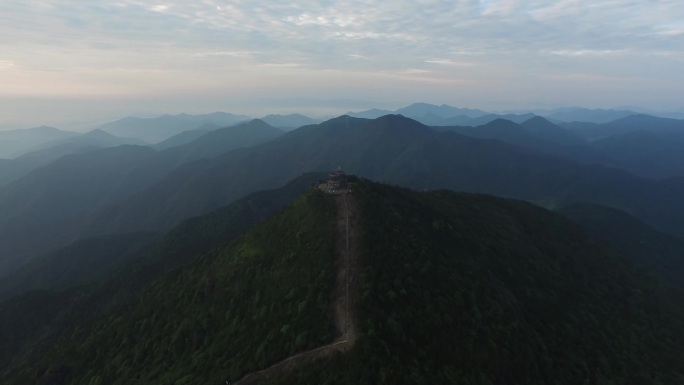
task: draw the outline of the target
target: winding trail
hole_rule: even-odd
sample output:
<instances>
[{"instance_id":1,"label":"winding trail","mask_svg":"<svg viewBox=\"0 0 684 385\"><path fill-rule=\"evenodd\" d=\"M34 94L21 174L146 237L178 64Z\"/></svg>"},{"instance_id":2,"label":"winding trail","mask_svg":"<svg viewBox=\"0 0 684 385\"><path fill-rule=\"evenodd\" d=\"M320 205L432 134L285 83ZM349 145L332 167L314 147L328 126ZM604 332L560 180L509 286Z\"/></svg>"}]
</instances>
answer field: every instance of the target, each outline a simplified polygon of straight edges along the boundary
<instances>
[{"instance_id":1,"label":"winding trail","mask_svg":"<svg viewBox=\"0 0 684 385\"><path fill-rule=\"evenodd\" d=\"M356 244L357 236L357 229L356 222L358 217L354 198L348 193L333 195L336 202L337 210L336 228L338 233L337 242L338 255L337 260L338 267L336 281L336 299L334 304L335 324L341 336L330 344L291 356L263 370L248 374L232 385L242 385L255 384L265 380L271 379L319 358L328 356L336 352L343 352L349 350L354 344L357 338L355 333L357 320L351 300L358 290L359 285L360 269ZM227 380L225 384L231 384Z\"/></svg>"}]
</instances>

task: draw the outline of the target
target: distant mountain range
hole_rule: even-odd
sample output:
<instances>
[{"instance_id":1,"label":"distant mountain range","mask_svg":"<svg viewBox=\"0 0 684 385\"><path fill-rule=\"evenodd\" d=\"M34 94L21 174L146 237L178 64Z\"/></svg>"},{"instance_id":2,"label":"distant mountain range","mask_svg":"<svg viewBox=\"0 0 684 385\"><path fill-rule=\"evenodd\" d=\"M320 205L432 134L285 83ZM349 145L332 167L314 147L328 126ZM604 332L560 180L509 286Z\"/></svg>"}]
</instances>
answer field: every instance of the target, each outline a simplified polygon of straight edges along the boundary
<instances>
[{"instance_id":1,"label":"distant mountain range","mask_svg":"<svg viewBox=\"0 0 684 385\"><path fill-rule=\"evenodd\" d=\"M241 122L251 120L250 117L222 112L217 112L212 114L196 115L181 114L179 115L164 115L157 117L150 118L128 117L100 125L97 128L117 136L137 138L153 144L160 142L182 132L197 129L201 126L207 124L213 124L220 127L231 126Z\"/></svg>"},{"instance_id":2,"label":"distant mountain range","mask_svg":"<svg viewBox=\"0 0 684 385\"><path fill-rule=\"evenodd\" d=\"M56 128L43 126L34 128L6 131L0 131L0 157L5 159L14 158L28 151L32 148L58 140L64 139L78 135L77 133L73 132L60 130Z\"/></svg>"},{"instance_id":3,"label":"distant mountain range","mask_svg":"<svg viewBox=\"0 0 684 385\"><path fill-rule=\"evenodd\" d=\"M31 140L34 145L24 149L22 154L13 159L6 161L4 165L0 166L0 187L5 185L22 177L34 170L42 166L47 165L63 156L119 146L124 145L146 145L146 143L138 139L120 138L100 130L94 130L83 134L79 133L74 133L58 134L65 137L46 142L37 140Z\"/></svg>"},{"instance_id":4,"label":"distant mountain range","mask_svg":"<svg viewBox=\"0 0 684 385\"><path fill-rule=\"evenodd\" d=\"M480 126L427 126L401 115L388 115L373 120L343 116L318 124L309 124L285 134L261 120L221 128L210 122L180 133L153 147L139 145L101 148L140 140L118 138L99 130L52 143L41 151L0 163L0 247L6 270L25 259L82 238L112 234L164 231L186 218L208 212L253 191L276 187L304 172L323 172L340 166L362 176L419 189L447 188L460 191L481 192L528 200L553 209L575 202L590 202L625 209L658 230L684 235L684 202L675 198L684 185L680 146L683 121L635 115L607 123L579 123L557 124L537 116L519 122L498 118ZM475 110L456 110L450 107L415 104L403 112L450 113L481 113ZM671 178L660 182L645 178ZM509 118L518 120L529 116L517 115Z\"/></svg>"},{"instance_id":5,"label":"distant mountain range","mask_svg":"<svg viewBox=\"0 0 684 385\"><path fill-rule=\"evenodd\" d=\"M520 123L531 118L536 115L544 117L553 122L571 122L606 123L632 115L637 115L642 113L629 110L593 109L581 108L579 107L529 111L516 113L492 113L477 109L459 108L446 105L435 105L424 103L417 103L395 110L382 110L374 109L358 112L349 112L348 116L373 119L389 114L399 114L413 119L427 125L436 126L449 126L453 125L474 126L486 124L497 119L505 119Z\"/></svg>"}]
</instances>

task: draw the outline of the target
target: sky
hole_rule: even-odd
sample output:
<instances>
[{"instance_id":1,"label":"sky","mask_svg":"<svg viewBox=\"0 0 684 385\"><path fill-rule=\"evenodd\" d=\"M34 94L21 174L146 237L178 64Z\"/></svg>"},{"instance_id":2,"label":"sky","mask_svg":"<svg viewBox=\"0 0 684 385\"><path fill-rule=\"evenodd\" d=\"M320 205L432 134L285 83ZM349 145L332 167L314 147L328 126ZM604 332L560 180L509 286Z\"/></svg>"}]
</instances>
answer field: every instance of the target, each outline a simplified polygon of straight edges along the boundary
<instances>
[{"instance_id":1,"label":"sky","mask_svg":"<svg viewBox=\"0 0 684 385\"><path fill-rule=\"evenodd\" d=\"M257 116L273 113L302 112L316 117L372 108L397 108L416 101L498 111L565 106L600 108L636 106L663 111L684 109L684 2L680 0L557 0L425 0L247 1L180 0L160 1L124 0L116 1L0 0L0 128L41 125L78 126L129 115L150 116L166 113L202 113L221 111Z\"/></svg>"}]
</instances>

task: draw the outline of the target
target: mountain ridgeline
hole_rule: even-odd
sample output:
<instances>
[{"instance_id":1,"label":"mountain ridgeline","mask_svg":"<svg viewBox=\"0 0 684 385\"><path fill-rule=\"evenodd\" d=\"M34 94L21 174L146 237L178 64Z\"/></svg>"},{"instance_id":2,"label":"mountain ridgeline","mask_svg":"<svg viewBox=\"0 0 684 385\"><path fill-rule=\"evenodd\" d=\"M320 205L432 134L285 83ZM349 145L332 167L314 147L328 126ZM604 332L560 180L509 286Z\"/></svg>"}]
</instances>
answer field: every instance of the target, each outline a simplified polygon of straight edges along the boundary
<instances>
[{"instance_id":1,"label":"mountain ridgeline","mask_svg":"<svg viewBox=\"0 0 684 385\"><path fill-rule=\"evenodd\" d=\"M57 247L62 247L80 239L117 234L164 232L190 217L210 212L252 192L281 186L302 173L323 172L340 167L360 176L420 190L444 188L456 191L478 192L526 200L551 209L558 209L570 204L587 202L624 210L655 229L678 236L684 236L684 178L677 177L681 153L671 137L682 134L677 120L636 116L605 124L595 124L593 129L613 131L629 135L639 127L663 141L673 143L646 162L637 157L638 141L629 141L628 152L620 151L621 145L607 145L604 140L618 140L620 135L591 142L576 129L562 127L538 117L519 123L499 119L478 127L429 127L401 115L387 115L373 120L344 116L284 133L258 119L231 127L211 129L173 140L178 145L157 150L144 146L121 146L65 156L0 189L0 276ZM638 176L630 172L637 170L648 175ZM619 169L619 165L631 166L627 170ZM657 175L671 178L654 180Z\"/></svg>"},{"instance_id":2,"label":"mountain ridgeline","mask_svg":"<svg viewBox=\"0 0 684 385\"><path fill-rule=\"evenodd\" d=\"M684 339L684 298L682 293L645 274L561 216L528 203L484 195L445 191L417 192L352 178L352 191L346 198L357 214L350 231L358 236L359 275L352 275L351 317L358 322L355 345L349 350L284 367L267 380L276 384L342 383L374 384L433 383L474 384L601 384L616 383L667 384L684 382L684 358L679 351ZM2 303L0 310L1 331L0 380L6 384L230 384L294 355L324 346L339 337L332 314L336 298L335 279L341 266L336 260L346 236L335 227L343 217L337 197L312 188L303 193L290 206L238 238L229 237L181 260L173 256L177 248L192 250L205 239L216 239L213 224L229 221L235 210L223 210L184 223L161 241L155 265L171 259L166 268L129 273L93 287L58 293L32 292ZM259 204L278 198L272 193ZM173 245L182 234L182 246Z\"/></svg>"}]
</instances>

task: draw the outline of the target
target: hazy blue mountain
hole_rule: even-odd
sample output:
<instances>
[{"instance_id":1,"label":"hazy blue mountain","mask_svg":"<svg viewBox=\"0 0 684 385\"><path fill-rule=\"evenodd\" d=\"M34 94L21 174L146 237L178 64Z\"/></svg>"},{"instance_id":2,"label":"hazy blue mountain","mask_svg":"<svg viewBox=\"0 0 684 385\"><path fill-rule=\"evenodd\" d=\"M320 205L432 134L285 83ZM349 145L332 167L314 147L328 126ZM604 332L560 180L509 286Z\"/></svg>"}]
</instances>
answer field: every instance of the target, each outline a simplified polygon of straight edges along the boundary
<instances>
[{"instance_id":1,"label":"hazy blue mountain","mask_svg":"<svg viewBox=\"0 0 684 385\"><path fill-rule=\"evenodd\" d=\"M51 127L42 126L34 128L4 131L0 131L0 158L14 158L21 155L30 149L45 143L78 135L76 132L66 131Z\"/></svg>"},{"instance_id":2,"label":"hazy blue mountain","mask_svg":"<svg viewBox=\"0 0 684 385\"><path fill-rule=\"evenodd\" d=\"M575 222L597 239L602 241L615 250L622 256L631 260L639 267L645 267L666 280L671 284L680 288L684 288L684 240L656 230L626 212L605 206L584 203L571 205L558 210L557 212Z\"/></svg>"},{"instance_id":3,"label":"hazy blue mountain","mask_svg":"<svg viewBox=\"0 0 684 385\"><path fill-rule=\"evenodd\" d=\"M489 114L477 117L465 119L461 116L443 119L439 126L451 126L455 125L468 126L477 126L484 125L496 120L501 119L511 121L517 123L521 123L534 117L535 115L531 113L525 114L505 114L501 115L497 114Z\"/></svg>"},{"instance_id":4,"label":"hazy blue mountain","mask_svg":"<svg viewBox=\"0 0 684 385\"><path fill-rule=\"evenodd\" d=\"M0 279L0 299L28 291L40 289L61 290L80 285L91 284L102 280L118 271L130 270L132 266L155 264L163 259L163 271L186 262L196 255L204 253L219 245L228 244L231 240L276 214L317 181L325 178L327 174L304 174L278 189L255 192L225 207L205 215L187 219L163 236L152 233L137 233L102 236L80 240L42 255L23 266L9 276Z\"/></svg>"},{"instance_id":5,"label":"hazy blue mountain","mask_svg":"<svg viewBox=\"0 0 684 385\"><path fill-rule=\"evenodd\" d=\"M63 157L0 189L0 274L25 259L80 238L84 230L82 221L97 209L117 202L154 184L183 163L203 158L209 158L239 148L265 142L282 135L282 131L272 127L258 119L247 123L211 131L193 142L161 151L156 151L148 147L126 146L87 152ZM1 265L4 260L8 261L6 266Z\"/></svg>"},{"instance_id":6,"label":"hazy blue mountain","mask_svg":"<svg viewBox=\"0 0 684 385\"><path fill-rule=\"evenodd\" d=\"M306 116L299 114L293 114L283 115L275 114L271 114L259 119L270 125L277 128L283 129L287 131L303 126L313 124L317 124L321 122L320 120L310 118Z\"/></svg>"},{"instance_id":7,"label":"hazy blue mountain","mask_svg":"<svg viewBox=\"0 0 684 385\"><path fill-rule=\"evenodd\" d=\"M485 139L495 139L512 144L532 148L544 147L544 142L537 138L526 130L523 126L508 120L501 119L497 119L488 123L476 127L466 126L454 126L450 127L442 126L435 127L436 130L454 132L466 136Z\"/></svg>"},{"instance_id":8,"label":"hazy blue mountain","mask_svg":"<svg viewBox=\"0 0 684 385\"><path fill-rule=\"evenodd\" d=\"M99 149L131 144L138 145L144 145L147 144L138 139L120 138L100 130L94 130L87 133L74 135L64 139L60 139L38 145L26 150L24 154L5 164L4 167L0 167L0 187L4 186L26 175L37 168L44 166L66 155L82 153Z\"/></svg>"},{"instance_id":9,"label":"hazy blue mountain","mask_svg":"<svg viewBox=\"0 0 684 385\"><path fill-rule=\"evenodd\" d=\"M620 135L635 131L666 132L679 132L684 131L684 120L673 119L656 117L647 115L633 115L606 123L601 124L589 123L574 123L562 124L562 126L573 131L576 134L588 140L592 141L618 135Z\"/></svg>"},{"instance_id":10,"label":"hazy blue mountain","mask_svg":"<svg viewBox=\"0 0 684 385\"><path fill-rule=\"evenodd\" d=\"M272 140L283 134L283 131L270 125L259 119L253 119L253 120L233 126L217 129L209 132L189 143L171 148L161 152L160 156L167 158L173 158L177 165L198 159L214 157L235 149L245 147L249 147Z\"/></svg>"},{"instance_id":11,"label":"hazy blue mountain","mask_svg":"<svg viewBox=\"0 0 684 385\"><path fill-rule=\"evenodd\" d=\"M487 112L478 109L460 108L454 107L444 104L439 106L426 103L415 103L405 107L401 108L394 111L395 114L399 114L419 120L421 116L430 115L434 115L443 118L448 118L458 116L467 116L473 118L479 117L488 114Z\"/></svg>"},{"instance_id":12,"label":"hazy blue mountain","mask_svg":"<svg viewBox=\"0 0 684 385\"><path fill-rule=\"evenodd\" d=\"M86 133L80 134L64 139L60 139L35 146L29 149L26 153L15 159L20 160L25 160L42 158L54 160L64 155L100 148L115 147L121 145L147 145L149 144L139 139L118 137L102 130L96 129Z\"/></svg>"},{"instance_id":13,"label":"hazy blue mountain","mask_svg":"<svg viewBox=\"0 0 684 385\"><path fill-rule=\"evenodd\" d=\"M588 143L575 133L551 122L544 118L539 116L535 116L519 123L526 131L539 138L549 142L566 145L585 145Z\"/></svg>"},{"instance_id":14,"label":"hazy blue mountain","mask_svg":"<svg viewBox=\"0 0 684 385\"><path fill-rule=\"evenodd\" d=\"M121 137L131 137L140 139L150 143L158 143L182 132L199 128L203 125L208 123L217 125L221 127L230 126L250 119L249 117L222 112L210 113L212 114L196 115L181 114L177 115L165 115L151 118L129 117L100 125L98 128Z\"/></svg>"},{"instance_id":15,"label":"hazy blue mountain","mask_svg":"<svg viewBox=\"0 0 684 385\"><path fill-rule=\"evenodd\" d=\"M67 155L48 165L37 169L26 176L0 189L0 271L0 275L4 274L7 268L20 264L27 253L32 254L46 252L56 246L67 244L79 237L73 231L74 225L80 223L95 209L103 205L114 203L152 183L158 178L154 170L139 167L153 157L157 152L144 146L120 146L81 154Z\"/></svg>"},{"instance_id":16,"label":"hazy blue mountain","mask_svg":"<svg viewBox=\"0 0 684 385\"><path fill-rule=\"evenodd\" d=\"M490 114L477 109L461 108L454 107L444 104L440 106L426 103L415 103L408 106L392 111L389 110L375 109L359 112L349 112L347 115L352 117L370 119L374 119L391 114L397 114L412 118L426 125L455 125L461 123L449 122L442 124L445 119L453 118L458 119L471 119Z\"/></svg>"},{"instance_id":17,"label":"hazy blue mountain","mask_svg":"<svg viewBox=\"0 0 684 385\"><path fill-rule=\"evenodd\" d=\"M128 165L112 162L109 166L118 169L111 180L99 181L111 172L84 158L63 170L35 173L0 191L0 217L5 224L0 229L2 253L16 261L23 253L36 248L63 245L78 238L129 232L167 230L186 218L202 214L229 203L250 192L276 187L305 172L342 168L366 177L418 189L446 188L458 191L482 192L531 201L549 208L554 208L577 202L591 202L625 209L658 230L684 235L684 201L679 198L684 192L684 180L655 181L637 177L624 171L589 165L581 166L574 162L526 148L488 139L471 138L451 132L439 132L408 118L392 115L373 120L341 117L316 125L306 126L259 145L234 150L212 158L200 159L177 167L179 156L188 155L177 147L158 154L154 151L126 172ZM502 124L523 135L530 135L522 126L500 120L492 125ZM39 232L41 243L35 240Z\"/></svg>"},{"instance_id":18,"label":"hazy blue mountain","mask_svg":"<svg viewBox=\"0 0 684 385\"><path fill-rule=\"evenodd\" d=\"M493 139L555 155L565 156L575 160L580 160L576 152L580 152L579 147L588 147L588 142L566 129L552 123L541 117L536 116L519 124L505 119L496 119L485 124L473 127L469 126L433 126L436 131L451 131L467 136L488 139Z\"/></svg>"},{"instance_id":19,"label":"hazy blue mountain","mask_svg":"<svg viewBox=\"0 0 684 385\"><path fill-rule=\"evenodd\" d=\"M589 145L591 144L570 130L550 122L544 118L536 116L519 124L503 119L498 119L483 125L474 127L468 126L433 126L432 128L438 131L451 131L459 134L478 138L499 140L535 152L563 158L587 165L596 164L614 166L610 159Z\"/></svg>"},{"instance_id":20,"label":"hazy blue mountain","mask_svg":"<svg viewBox=\"0 0 684 385\"><path fill-rule=\"evenodd\" d=\"M439 133L413 120L399 116L386 116L373 121L343 116L315 126L303 127L265 144L228 153L222 156L188 164L171 173L157 184L134 196L101 212L87 227L90 231L107 233L138 230L155 231L171 227L183 218L203 213L225 204L251 191L274 187L303 172L335 169L339 167L370 178L419 189L447 188L458 191L482 192L527 200L552 208L575 202L591 202L624 208L656 228L677 234L684 234L684 201L677 198L684 181L658 182L637 177L627 172L595 166L581 166L574 162L496 141L467 137L450 132Z\"/></svg>"},{"instance_id":21,"label":"hazy blue mountain","mask_svg":"<svg viewBox=\"0 0 684 385\"><path fill-rule=\"evenodd\" d=\"M599 151L609 159L612 166L627 170L641 176L655 178L665 178L679 176L684 176L684 129L680 132L658 132L642 130L638 130L594 141L591 146Z\"/></svg>"},{"instance_id":22,"label":"hazy blue mountain","mask_svg":"<svg viewBox=\"0 0 684 385\"><path fill-rule=\"evenodd\" d=\"M561 108L548 111L539 112L538 114L550 119L566 122L606 123L639 113L629 110L595 109L591 109L576 107L571 107L569 108Z\"/></svg>"},{"instance_id":23,"label":"hazy blue mountain","mask_svg":"<svg viewBox=\"0 0 684 385\"><path fill-rule=\"evenodd\" d=\"M366 111L356 112L348 112L347 115L348 116L356 118L371 119L375 119L393 113L393 111L380 109L371 109Z\"/></svg>"},{"instance_id":24,"label":"hazy blue mountain","mask_svg":"<svg viewBox=\"0 0 684 385\"><path fill-rule=\"evenodd\" d=\"M209 123L203 125L196 129L182 132L154 145L153 147L158 150L163 150L182 145L190 143L198 139L208 133L222 127L214 124Z\"/></svg>"}]
</instances>

